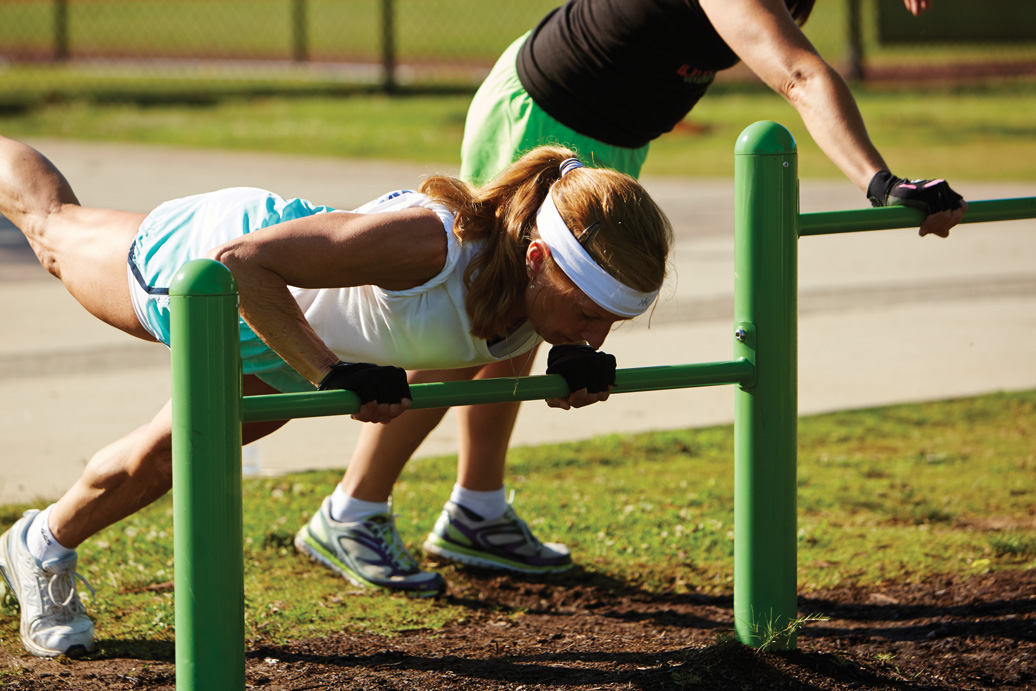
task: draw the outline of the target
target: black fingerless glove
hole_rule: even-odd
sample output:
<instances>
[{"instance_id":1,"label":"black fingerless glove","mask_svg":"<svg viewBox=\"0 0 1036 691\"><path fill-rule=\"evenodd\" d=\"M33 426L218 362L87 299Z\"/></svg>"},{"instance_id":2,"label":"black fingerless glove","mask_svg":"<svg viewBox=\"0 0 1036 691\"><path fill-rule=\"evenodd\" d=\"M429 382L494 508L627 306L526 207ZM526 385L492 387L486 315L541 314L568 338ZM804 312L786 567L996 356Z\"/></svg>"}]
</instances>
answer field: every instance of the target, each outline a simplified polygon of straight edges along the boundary
<instances>
[{"instance_id":1,"label":"black fingerless glove","mask_svg":"<svg viewBox=\"0 0 1036 691\"><path fill-rule=\"evenodd\" d=\"M951 189L945 180L909 180L896 177L888 171L880 171L872 177L866 193L873 207L896 206L906 206L920 209L929 215L946 210L960 209L962 197Z\"/></svg>"},{"instance_id":2,"label":"black fingerless glove","mask_svg":"<svg viewBox=\"0 0 1036 691\"><path fill-rule=\"evenodd\" d=\"M616 361L613 355L598 351L588 346L572 345L559 345L552 347L548 355L546 374L560 374L567 382L571 394L586 387L588 393L597 393L608 390L616 382Z\"/></svg>"},{"instance_id":3,"label":"black fingerless glove","mask_svg":"<svg viewBox=\"0 0 1036 691\"><path fill-rule=\"evenodd\" d=\"M391 366L379 366L368 363L350 363L338 362L317 386L319 391L343 389L353 391L363 404L373 401L389 404L398 403L404 398L411 398L405 370Z\"/></svg>"}]
</instances>

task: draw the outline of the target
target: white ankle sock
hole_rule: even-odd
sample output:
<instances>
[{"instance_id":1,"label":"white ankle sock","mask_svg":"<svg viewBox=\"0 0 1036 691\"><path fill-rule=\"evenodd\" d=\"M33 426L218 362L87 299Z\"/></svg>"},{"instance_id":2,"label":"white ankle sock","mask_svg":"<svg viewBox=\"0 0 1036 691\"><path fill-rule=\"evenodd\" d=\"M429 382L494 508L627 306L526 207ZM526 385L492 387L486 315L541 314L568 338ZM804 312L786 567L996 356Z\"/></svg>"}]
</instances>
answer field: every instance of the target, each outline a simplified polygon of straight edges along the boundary
<instances>
[{"instance_id":1,"label":"white ankle sock","mask_svg":"<svg viewBox=\"0 0 1036 691\"><path fill-rule=\"evenodd\" d=\"M482 516L486 520L494 520L504 515L507 509L505 487L492 491L476 491L467 489L455 483L451 495L450 500Z\"/></svg>"},{"instance_id":2,"label":"white ankle sock","mask_svg":"<svg viewBox=\"0 0 1036 691\"><path fill-rule=\"evenodd\" d=\"M49 526L48 520L51 507L49 506L35 516L27 532L27 546L31 555L42 563L51 560L62 557L74 551L61 545L54 536Z\"/></svg>"},{"instance_id":3,"label":"white ankle sock","mask_svg":"<svg viewBox=\"0 0 1036 691\"><path fill-rule=\"evenodd\" d=\"M352 523L361 521L371 515L388 513L390 509L388 502L370 502L354 498L347 494L339 484L331 495L330 515L333 520L343 523Z\"/></svg>"}]
</instances>

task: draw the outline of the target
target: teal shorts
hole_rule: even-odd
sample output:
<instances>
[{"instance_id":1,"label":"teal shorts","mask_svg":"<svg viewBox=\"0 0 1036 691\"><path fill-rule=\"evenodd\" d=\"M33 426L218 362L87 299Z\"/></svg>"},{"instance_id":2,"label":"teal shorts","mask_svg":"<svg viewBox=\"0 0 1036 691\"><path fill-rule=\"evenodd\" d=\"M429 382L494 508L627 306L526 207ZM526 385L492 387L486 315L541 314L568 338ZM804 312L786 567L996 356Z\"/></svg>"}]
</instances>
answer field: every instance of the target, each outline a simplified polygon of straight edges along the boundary
<instances>
[{"instance_id":1,"label":"teal shorts","mask_svg":"<svg viewBox=\"0 0 1036 691\"><path fill-rule=\"evenodd\" d=\"M490 181L512 162L535 147L543 145L559 145L576 151L581 161L588 166L611 168L638 178L650 145L634 149L609 145L570 129L550 116L535 103L523 87L517 74L516 61L520 47L527 38L527 34L513 43L501 56L475 95L468 111L462 145L461 177L479 186Z\"/></svg>"},{"instance_id":2,"label":"teal shorts","mask_svg":"<svg viewBox=\"0 0 1036 691\"><path fill-rule=\"evenodd\" d=\"M142 326L160 342L170 345L170 304L169 287L182 266L190 260L205 256L209 250L241 235L286 221L334 211L331 207L314 205L302 199L286 200L271 192L254 188L231 188L167 201L151 212L142 223L129 251L128 276L133 307ZM242 365L244 374L253 374L280 391L312 391L313 386L289 366L254 333L244 320L239 318Z\"/></svg>"}]
</instances>

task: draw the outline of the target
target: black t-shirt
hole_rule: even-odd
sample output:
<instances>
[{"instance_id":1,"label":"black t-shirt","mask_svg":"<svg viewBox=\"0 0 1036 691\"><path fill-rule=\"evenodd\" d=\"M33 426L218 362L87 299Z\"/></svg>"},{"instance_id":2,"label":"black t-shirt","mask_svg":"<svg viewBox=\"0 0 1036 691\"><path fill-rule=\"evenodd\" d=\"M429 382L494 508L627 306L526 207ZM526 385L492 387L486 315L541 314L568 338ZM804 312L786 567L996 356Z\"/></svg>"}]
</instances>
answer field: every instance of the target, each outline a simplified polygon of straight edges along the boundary
<instances>
[{"instance_id":1,"label":"black t-shirt","mask_svg":"<svg viewBox=\"0 0 1036 691\"><path fill-rule=\"evenodd\" d=\"M549 14L533 31L518 53L517 72L524 88L539 106L558 121L576 131L612 145L633 148L642 146L679 124L706 91L717 71L734 66L739 60L713 28L696 0L572 0Z\"/></svg>"}]
</instances>

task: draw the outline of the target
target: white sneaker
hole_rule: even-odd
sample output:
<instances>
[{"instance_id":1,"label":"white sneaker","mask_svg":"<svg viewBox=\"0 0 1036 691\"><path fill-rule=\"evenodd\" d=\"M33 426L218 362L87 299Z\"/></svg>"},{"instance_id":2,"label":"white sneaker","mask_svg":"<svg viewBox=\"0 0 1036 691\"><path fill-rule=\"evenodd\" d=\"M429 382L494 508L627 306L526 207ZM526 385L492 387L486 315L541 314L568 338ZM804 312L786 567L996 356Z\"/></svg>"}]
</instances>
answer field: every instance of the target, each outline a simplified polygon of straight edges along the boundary
<instances>
[{"instance_id":1,"label":"white sneaker","mask_svg":"<svg viewBox=\"0 0 1036 691\"><path fill-rule=\"evenodd\" d=\"M26 536L29 527L38 510L29 510L0 539L0 573L3 577L0 590L6 585L21 605L21 639L26 650L37 657L53 657L64 654L75 655L90 652L94 647L94 626L80 601L76 588L76 579L82 581L93 593L93 589L87 581L76 572L77 554L73 552L61 558L39 563L28 551Z\"/></svg>"}]
</instances>

